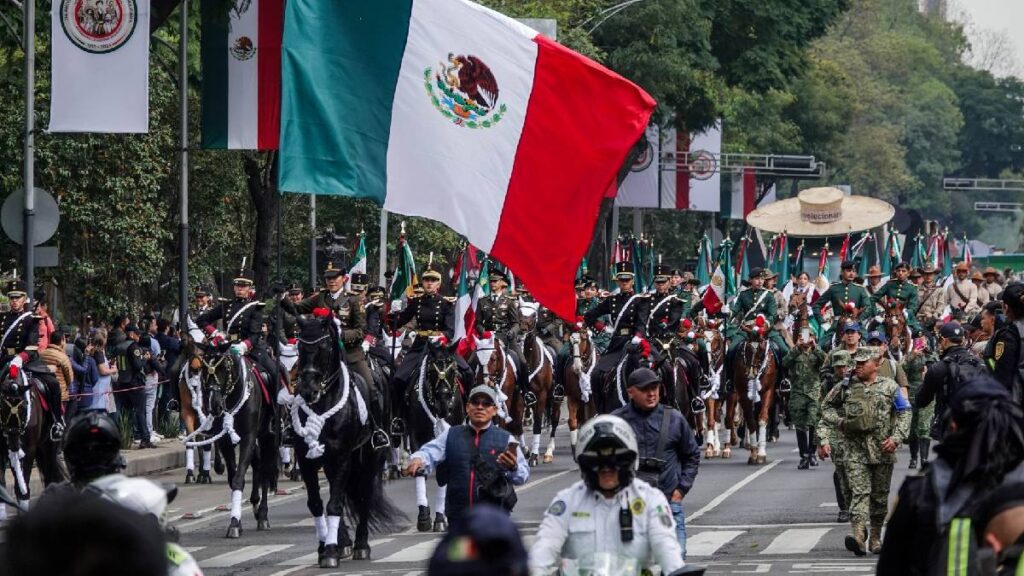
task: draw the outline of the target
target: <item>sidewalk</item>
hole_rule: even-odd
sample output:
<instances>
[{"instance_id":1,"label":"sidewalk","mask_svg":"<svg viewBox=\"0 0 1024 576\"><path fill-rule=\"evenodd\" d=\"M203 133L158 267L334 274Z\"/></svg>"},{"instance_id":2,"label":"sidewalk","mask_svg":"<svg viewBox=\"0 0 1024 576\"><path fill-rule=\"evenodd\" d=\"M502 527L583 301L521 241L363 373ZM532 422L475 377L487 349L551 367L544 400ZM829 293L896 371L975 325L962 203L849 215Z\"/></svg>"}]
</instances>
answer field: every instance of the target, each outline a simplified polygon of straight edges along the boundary
<instances>
[{"instance_id":1,"label":"sidewalk","mask_svg":"<svg viewBox=\"0 0 1024 576\"><path fill-rule=\"evenodd\" d=\"M132 449L122 451L127 464L125 474L129 476L138 476L149 475L171 469L185 467L185 452L183 443L176 438L162 440L152 449ZM30 492L37 497L43 489L42 481L38 469L34 469L29 483ZM14 479L9 463L5 467L5 481L9 491L14 485Z\"/></svg>"}]
</instances>

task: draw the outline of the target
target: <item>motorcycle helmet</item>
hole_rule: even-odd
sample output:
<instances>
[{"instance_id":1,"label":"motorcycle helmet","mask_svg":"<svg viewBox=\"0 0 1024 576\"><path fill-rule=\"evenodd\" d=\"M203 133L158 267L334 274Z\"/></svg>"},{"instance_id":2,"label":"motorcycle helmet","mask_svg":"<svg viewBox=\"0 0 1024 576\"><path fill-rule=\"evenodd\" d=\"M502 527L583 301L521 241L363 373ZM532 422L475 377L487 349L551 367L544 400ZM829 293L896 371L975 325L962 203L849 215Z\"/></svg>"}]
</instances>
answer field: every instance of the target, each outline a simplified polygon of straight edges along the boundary
<instances>
[{"instance_id":1,"label":"motorcycle helmet","mask_svg":"<svg viewBox=\"0 0 1024 576\"><path fill-rule=\"evenodd\" d=\"M64 436L64 458L72 480L77 483L85 483L102 476L119 472L124 466L124 461L120 454L121 441L119 427L109 415L98 412L91 412L75 417L68 426Z\"/></svg>"},{"instance_id":2,"label":"motorcycle helmet","mask_svg":"<svg viewBox=\"0 0 1024 576\"><path fill-rule=\"evenodd\" d=\"M592 490L599 490L598 471L602 468L611 466L619 470L619 489L630 485L638 465L638 447L635 435L630 425L621 418L611 415L600 415L586 422L581 428L579 434L579 443L581 450L577 458L585 484Z\"/></svg>"}]
</instances>

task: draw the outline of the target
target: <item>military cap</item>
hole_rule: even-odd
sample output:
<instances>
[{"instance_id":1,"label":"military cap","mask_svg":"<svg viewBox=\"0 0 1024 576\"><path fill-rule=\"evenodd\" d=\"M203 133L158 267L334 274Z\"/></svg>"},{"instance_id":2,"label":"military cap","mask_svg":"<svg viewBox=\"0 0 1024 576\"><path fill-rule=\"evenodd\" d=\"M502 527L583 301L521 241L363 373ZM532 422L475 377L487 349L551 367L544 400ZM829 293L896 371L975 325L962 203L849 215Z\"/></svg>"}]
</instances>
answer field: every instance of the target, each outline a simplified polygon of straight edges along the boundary
<instances>
[{"instance_id":1,"label":"military cap","mask_svg":"<svg viewBox=\"0 0 1024 576\"><path fill-rule=\"evenodd\" d=\"M327 263L323 272L323 276L325 279L334 278L345 275L347 271L345 268L330 260Z\"/></svg>"},{"instance_id":2,"label":"military cap","mask_svg":"<svg viewBox=\"0 0 1024 576\"><path fill-rule=\"evenodd\" d=\"M875 329L868 333L866 340L869 344L873 341L877 341L884 344L887 343L887 339L886 335L883 331Z\"/></svg>"},{"instance_id":3,"label":"military cap","mask_svg":"<svg viewBox=\"0 0 1024 576\"><path fill-rule=\"evenodd\" d=\"M294 295L301 294L303 290L302 285L298 282L294 281L288 284L287 291L288 293Z\"/></svg>"},{"instance_id":4,"label":"military cap","mask_svg":"<svg viewBox=\"0 0 1024 576\"><path fill-rule=\"evenodd\" d=\"M778 277L780 275L774 271L770 269L765 269L763 272L763 276L765 280L773 279Z\"/></svg>"},{"instance_id":5,"label":"military cap","mask_svg":"<svg viewBox=\"0 0 1024 576\"><path fill-rule=\"evenodd\" d=\"M591 288L595 289L598 288L597 283L594 279L589 277L585 277L584 282L584 287L587 288Z\"/></svg>"},{"instance_id":6,"label":"military cap","mask_svg":"<svg viewBox=\"0 0 1024 576\"><path fill-rule=\"evenodd\" d=\"M493 263L489 271L489 279L491 282L498 281L503 281L507 283L509 282L509 278L507 273L504 269L499 266L494 266Z\"/></svg>"},{"instance_id":7,"label":"military cap","mask_svg":"<svg viewBox=\"0 0 1024 576\"><path fill-rule=\"evenodd\" d=\"M853 356L853 361L857 363L869 361L878 358L881 354L880 349L876 347L866 346L857 349Z\"/></svg>"},{"instance_id":8,"label":"military cap","mask_svg":"<svg viewBox=\"0 0 1024 576\"><path fill-rule=\"evenodd\" d=\"M195 289L194 295L196 298L205 297L210 295L208 291L207 291L205 287L200 286Z\"/></svg>"},{"instance_id":9,"label":"military cap","mask_svg":"<svg viewBox=\"0 0 1024 576\"><path fill-rule=\"evenodd\" d=\"M442 275L437 265L431 262L427 266L425 270L421 276L421 278L425 280L430 279L439 281L442 279Z\"/></svg>"},{"instance_id":10,"label":"military cap","mask_svg":"<svg viewBox=\"0 0 1024 576\"><path fill-rule=\"evenodd\" d=\"M27 288L25 282L19 279L14 279L7 282L4 289L5 294L10 298L22 297L27 296Z\"/></svg>"},{"instance_id":11,"label":"military cap","mask_svg":"<svg viewBox=\"0 0 1024 576\"><path fill-rule=\"evenodd\" d=\"M849 368L853 367L853 363L852 356L848 350L836 350L832 355L831 365L833 368L840 367L845 367Z\"/></svg>"},{"instance_id":12,"label":"military cap","mask_svg":"<svg viewBox=\"0 0 1024 576\"><path fill-rule=\"evenodd\" d=\"M575 281L575 289L578 291L584 289L585 285L585 279L582 277L578 277Z\"/></svg>"},{"instance_id":13,"label":"military cap","mask_svg":"<svg viewBox=\"0 0 1024 576\"><path fill-rule=\"evenodd\" d=\"M252 285L254 282L254 274L252 270L243 266L238 269L233 280L233 284L244 285Z\"/></svg>"},{"instance_id":14,"label":"military cap","mask_svg":"<svg viewBox=\"0 0 1024 576\"><path fill-rule=\"evenodd\" d=\"M671 276L669 269L665 266L661 264L658 264L655 266L653 282L667 282Z\"/></svg>"},{"instance_id":15,"label":"military cap","mask_svg":"<svg viewBox=\"0 0 1024 576\"><path fill-rule=\"evenodd\" d=\"M848 269L852 269L856 268L857 264L854 260L846 260L841 263L841 269L845 270Z\"/></svg>"},{"instance_id":16,"label":"military cap","mask_svg":"<svg viewBox=\"0 0 1024 576\"><path fill-rule=\"evenodd\" d=\"M367 288L369 281L368 275L364 273L353 273L350 280L352 290L358 292L364 291Z\"/></svg>"},{"instance_id":17,"label":"military cap","mask_svg":"<svg viewBox=\"0 0 1024 576\"><path fill-rule=\"evenodd\" d=\"M900 261L896 266L894 270L905 269L910 270L911 268L908 262L904 261Z\"/></svg>"},{"instance_id":18,"label":"military cap","mask_svg":"<svg viewBox=\"0 0 1024 576\"><path fill-rule=\"evenodd\" d=\"M374 299L379 298L383 298L386 292L384 287L379 285L369 288L368 293L367 293L369 297Z\"/></svg>"},{"instance_id":19,"label":"military cap","mask_svg":"<svg viewBox=\"0 0 1024 576\"><path fill-rule=\"evenodd\" d=\"M629 261L622 261L615 264L615 274L617 280L632 280L635 274L633 263Z\"/></svg>"},{"instance_id":20,"label":"military cap","mask_svg":"<svg viewBox=\"0 0 1024 576\"><path fill-rule=\"evenodd\" d=\"M671 276L683 276L683 274L679 268L672 268L669 272Z\"/></svg>"},{"instance_id":21,"label":"military cap","mask_svg":"<svg viewBox=\"0 0 1024 576\"><path fill-rule=\"evenodd\" d=\"M764 268L759 267L755 267L750 270L748 278L749 279L762 278L766 277Z\"/></svg>"},{"instance_id":22,"label":"military cap","mask_svg":"<svg viewBox=\"0 0 1024 576\"><path fill-rule=\"evenodd\" d=\"M912 269L912 270L909 275L910 278L918 278L922 277L922 271L920 267Z\"/></svg>"}]
</instances>

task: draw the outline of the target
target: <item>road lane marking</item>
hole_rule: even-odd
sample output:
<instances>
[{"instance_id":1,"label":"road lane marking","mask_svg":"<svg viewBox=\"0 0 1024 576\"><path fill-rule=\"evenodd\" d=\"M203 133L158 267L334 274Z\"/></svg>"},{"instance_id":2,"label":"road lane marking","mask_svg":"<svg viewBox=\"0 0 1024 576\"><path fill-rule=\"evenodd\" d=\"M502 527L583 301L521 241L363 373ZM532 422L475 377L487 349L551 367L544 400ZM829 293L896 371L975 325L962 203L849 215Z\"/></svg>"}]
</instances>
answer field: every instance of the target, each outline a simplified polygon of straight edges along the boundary
<instances>
[{"instance_id":1,"label":"road lane marking","mask_svg":"<svg viewBox=\"0 0 1024 576\"><path fill-rule=\"evenodd\" d=\"M440 537L436 537L423 542L418 543L378 560L372 560L375 563L414 562L427 562L432 556Z\"/></svg>"},{"instance_id":2,"label":"road lane marking","mask_svg":"<svg viewBox=\"0 0 1024 576\"><path fill-rule=\"evenodd\" d=\"M829 532L832 528L811 528L809 529L787 529L772 540L768 547L761 551L761 554L809 554L825 534Z\"/></svg>"},{"instance_id":3,"label":"road lane marking","mask_svg":"<svg viewBox=\"0 0 1024 576\"><path fill-rule=\"evenodd\" d=\"M687 518L686 528L703 529L736 529L749 530L754 529L777 528L810 527L844 527L849 526L849 523L821 522L817 523L812 522L800 523L756 524L726 525L709 525L691 524Z\"/></svg>"},{"instance_id":4,"label":"road lane marking","mask_svg":"<svg viewBox=\"0 0 1024 576\"><path fill-rule=\"evenodd\" d=\"M274 573L269 576L287 576L285 575L310 567L305 565L301 565L282 570ZM314 554L314 564L316 559Z\"/></svg>"},{"instance_id":5,"label":"road lane marking","mask_svg":"<svg viewBox=\"0 0 1024 576\"><path fill-rule=\"evenodd\" d=\"M838 507L838 503L836 502L824 502L820 504L819 503L819 508L823 508Z\"/></svg>"},{"instance_id":6,"label":"road lane marking","mask_svg":"<svg viewBox=\"0 0 1024 576\"><path fill-rule=\"evenodd\" d=\"M207 559L199 562L200 568L226 568L254 560L263 556L281 551L293 547L292 543L282 545L263 545L245 546L236 550L216 556Z\"/></svg>"},{"instance_id":7,"label":"road lane marking","mask_svg":"<svg viewBox=\"0 0 1024 576\"><path fill-rule=\"evenodd\" d=\"M771 469L785 461L783 458L772 462L751 474L725 491L699 510L686 518L688 524L693 521L714 509L732 495L757 478L771 470Z\"/></svg>"},{"instance_id":8,"label":"road lane marking","mask_svg":"<svg viewBox=\"0 0 1024 576\"><path fill-rule=\"evenodd\" d=\"M712 531L696 534L687 538L686 551L686 556L711 556L720 548L737 537L747 532L743 530L723 530L721 531Z\"/></svg>"}]
</instances>

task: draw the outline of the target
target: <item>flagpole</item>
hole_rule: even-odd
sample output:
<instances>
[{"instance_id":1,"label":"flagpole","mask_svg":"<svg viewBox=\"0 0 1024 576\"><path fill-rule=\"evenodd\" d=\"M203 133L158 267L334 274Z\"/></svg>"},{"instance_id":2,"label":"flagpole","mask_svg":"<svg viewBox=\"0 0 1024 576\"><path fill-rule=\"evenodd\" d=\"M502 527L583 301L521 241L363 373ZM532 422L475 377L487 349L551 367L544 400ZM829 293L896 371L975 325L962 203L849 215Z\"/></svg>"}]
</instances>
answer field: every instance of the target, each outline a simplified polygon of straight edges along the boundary
<instances>
[{"instance_id":1,"label":"flagpole","mask_svg":"<svg viewBox=\"0 0 1024 576\"><path fill-rule=\"evenodd\" d=\"M35 78L34 72L35 62L35 0L24 0L24 27L23 38L25 57L25 129L24 152L24 216L22 241L24 253L25 282L27 287L27 296L30 301L34 299L35 288L34 283L34 207L35 203L34 184L34 100Z\"/></svg>"},{"instance_id":2,"label":"flagpole","mask_svg":"<svg viewBox=\"0 0 1024 576\"><path fill-rule=\"evenodd\" d=\"M378 284L381 286L385 286L385 272L387 265L387 242L388 220L388 212L382 208L380 218L379 253Z\"/></svg>"},{"instance_id":3,"label":"flagpole","mask_svg":"<svg viewBox=\"0 0 1024 576\"><path fill-rule=\"evenodd\" d=\"M180 245L179 264L179 329L185 334L188 330L188 291L189 279L188 256L189 249L188 184L188 69L187 61L188 33L188 0L182 0L180 7L179 67L180 111L180 172L179 241Z\"/></svg>"},{"instance_id":4,"label":"flagpole","mask_svg":"<svg viewBox=\"0 0 1024 576\"><path fill-rule=\"evenodd\" d=\"M316 195L311 193L309 196L310 218L310 229L311 233L310 244L309 279L312 292L316 289L317 268L316 257L317 238L316 235Z\"/></svg>"}]
</instances>

